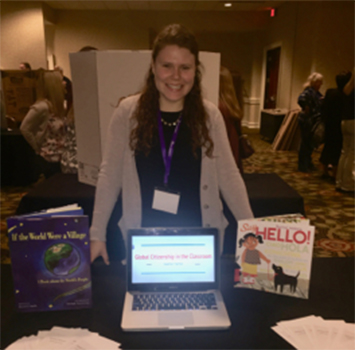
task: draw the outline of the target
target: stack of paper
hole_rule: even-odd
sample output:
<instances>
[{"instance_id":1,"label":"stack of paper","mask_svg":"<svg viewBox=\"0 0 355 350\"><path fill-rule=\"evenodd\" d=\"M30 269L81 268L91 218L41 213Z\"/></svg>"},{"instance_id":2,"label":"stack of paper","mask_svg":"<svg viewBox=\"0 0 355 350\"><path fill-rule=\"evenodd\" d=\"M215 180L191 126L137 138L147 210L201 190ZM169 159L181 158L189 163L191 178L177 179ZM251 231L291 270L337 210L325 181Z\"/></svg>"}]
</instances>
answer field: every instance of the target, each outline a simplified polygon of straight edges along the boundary
<instances>
[{"instance_id":1,"label":"stack of paper","mask_svg":"<svg viewBox=\"0 0 355 350\"><path fill-rule=\"evenodd\" d=\"M276 326L270 328L282 337L297 349L314 349L325 350L329 349L344 350L351 350L355 349L355 325L353 324L347 323L342 320L324 320L323 318L314 316L310 316L292 320L278 322Z\"/></svg>"},{"instance_id":2,"label":"stack of paper","mask_svg":"<svg viewBox=\"0 0 355 350\"><path fill-rule=\"evenodd\" d=\"M103 349L108 350L119 349L120 345L121 344L100 336L98 333L93 333L86 329L76 328L77 329L70 328L54 327L49 331L39 331L37 335L33 335L28 337L24 337L18 340L6 348L5 350L49 350L47 349L56 350L101 350Z\"/></svg>"}]
</instances>

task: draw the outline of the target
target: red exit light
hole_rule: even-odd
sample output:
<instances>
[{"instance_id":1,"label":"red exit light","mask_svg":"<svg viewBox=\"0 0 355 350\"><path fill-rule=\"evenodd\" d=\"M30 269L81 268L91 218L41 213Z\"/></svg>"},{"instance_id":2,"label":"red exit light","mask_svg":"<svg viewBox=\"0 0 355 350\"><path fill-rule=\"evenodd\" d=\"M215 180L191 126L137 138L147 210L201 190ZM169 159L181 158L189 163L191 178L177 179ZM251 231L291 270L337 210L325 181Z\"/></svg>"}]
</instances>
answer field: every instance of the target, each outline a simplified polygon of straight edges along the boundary
<instances>
[{"instance_id":1,"label":"red exit light","mask_svg":"<svg viewBox=\"0 0 355 350\"><path fill-rule=\"evenodd\" d=\"M270 17L275 17L276 15L276 9L275 8L271 8L270 11Z\"/></svg>"}]
</instances>

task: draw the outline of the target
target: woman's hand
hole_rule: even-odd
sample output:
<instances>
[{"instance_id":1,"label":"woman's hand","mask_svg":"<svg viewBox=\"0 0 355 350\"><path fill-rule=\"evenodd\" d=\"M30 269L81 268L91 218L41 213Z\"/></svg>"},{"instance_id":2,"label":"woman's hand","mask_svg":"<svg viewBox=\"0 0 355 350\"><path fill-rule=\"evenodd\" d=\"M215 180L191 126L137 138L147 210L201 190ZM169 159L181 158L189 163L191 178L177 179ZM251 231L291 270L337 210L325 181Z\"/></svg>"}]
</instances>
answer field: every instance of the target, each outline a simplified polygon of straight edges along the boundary
<instances>
[{"instance_id":1,"label":"woman's hand","mask_svg":"<svg viewBox=\"0 0 355 350\"><path fill-rule=\"evenodd\" d=\"M103 259L105 264L107 265L111 264L109 263L109 259L106 247L106 242L104 242L95 240L90 242L91 262L92 263L97 258L101 256Z\"/></svg>"}]
</instances>

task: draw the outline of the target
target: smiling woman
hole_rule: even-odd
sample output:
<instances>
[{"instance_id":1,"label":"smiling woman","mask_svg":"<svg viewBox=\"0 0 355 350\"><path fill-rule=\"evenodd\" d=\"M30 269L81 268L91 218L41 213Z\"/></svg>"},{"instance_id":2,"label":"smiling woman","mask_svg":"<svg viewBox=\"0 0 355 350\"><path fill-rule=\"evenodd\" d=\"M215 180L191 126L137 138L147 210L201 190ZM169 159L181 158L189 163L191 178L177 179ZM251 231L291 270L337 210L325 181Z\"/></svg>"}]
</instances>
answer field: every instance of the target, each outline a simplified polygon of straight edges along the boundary
<instances>
[{"instance_id":1,"label":"smiling woman","mask_svg":"<svg viewBox=\"0 0 355 350\"><path fill-rule=\"evenodd\" d=\"M176 45L170 45L162 49L155 60L152 64L152 70L155 77L155 84L160 96L159 100L160 108L163 111L169 112L180 111L183 109L184 98L191 89L194 83L194 79L196 70L195 59L194 55L187 48L181 48Z\"/></svg>"},{"instance_id":2,"label":"smiling woman","mask_svg":"<svg viewBox=\"0 0 355 350\"><path fill-rule=\"evenodd\" d=\"M92 261L101 255L107 265L109 263L105 240L106 227L117 198L122 191L122 216L119 225L125 238L128 229L143 227L191 227L195 226L216 227L220 229L220 245L222 249L224 230L227 223L223 215L220 194L230 208L236 220L245 219L253 217L244 183L232 155L222 117L217 107L201 97L201 76L197 42L193 34L186 28L178 24L172 24L163 29L155 39L152 52L152 61L143 90L140 94L123 99L115 111L110 124L104 157L100 169L96 192L93 220L90 232Z\"/></svg>"}]
</instances>

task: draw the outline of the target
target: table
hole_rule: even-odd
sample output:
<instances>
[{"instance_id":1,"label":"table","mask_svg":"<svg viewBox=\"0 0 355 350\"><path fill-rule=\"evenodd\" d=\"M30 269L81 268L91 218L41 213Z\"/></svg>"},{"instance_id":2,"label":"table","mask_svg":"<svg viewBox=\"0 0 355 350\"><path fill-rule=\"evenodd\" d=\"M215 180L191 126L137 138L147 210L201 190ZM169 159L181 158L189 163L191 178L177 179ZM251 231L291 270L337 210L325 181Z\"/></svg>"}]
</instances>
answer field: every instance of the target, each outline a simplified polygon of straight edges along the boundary
<instances>
[{"instance_id":1,"label":"table","mask_svg":"<svg viewBox=\"0 0 355 350\"><path fill-rule=\"evenodd\" d=\"M287 110L283 109L265 109L261 111L261 117L260 134L266 141L273 142L274 139L287 113Z\"/></svg>"},{"instance_id":2,"label":"table","mask_svg":"<svg viewBox=\"0 0 355 350\"><path fill-rule=\"evenodd\" d=\"M20 131L21 130L1 130L1 186L26 186L34 182L39 178L40 172L39 168L37 165L36 155L34 151L24 138Z\"/></svg>"},{"instance_id":3,"label":"table","mask_svg":"<svg viewBox=\"0 0 355 350\"><path fill-rule=\"evenodd\" d=\"M16 214L21 215L45 209L63 206L76 203L83 208L84 214L89 216L89 224L91 225L92 216L94 204L95 188L96 187L79 182L76 174L66 174L58 173L40 183L29 191L21 200L17 209ZM107 249L111 260L120 260L125 258L125 250L122 235L117 224L122 214L121 198L119 197L114 208L107 227Z\"/></svg>"},{"instance_id":4,"label":"table","mask_svg":"<svg viewBox=\"0 0 355 350\"><path fill-rule=\"evenodd\" d=\"M251 207L255 217L279 215L293 213L300 213L305 216L303 197L299 195L297 191L290 186L275 173L267 174L260 174L254 173L252 174L245 174L243 175L248 194ZM223 200L223 212L229 223L225 231L225 238L223 251L227 254L235 254L237 222Z\"/></svg>"},{"instance_id":5,"label":"table","mask_svg":"<svg viewBox=\"0 0 355 350\"><path fill-rule=\"evenodd\" d=\"M40 183L29 191L22 199L17 210L18 215L53 207L76 203L83 207L85 214L91 218L93 210L95 191L95 187L79 182L76 174L55 174L55 175ZM244 179L252 209L256 217L292 213L298 213L305 214L303 199L297 192L276 174L254 174L244 174Z\"/></svg>"},{"instance_id":6,"label":"table","mask_svg":"<svg viewBox=\"0 0 355 350\"><path fill-rule=\"evenodd\" d=\"M95 187L85 184L79 182L76 174L56 174L31 189L21 200L17 212L18 215L29 213L40 210L74 203L78 203L84 210L84 213L89 216L90 224L91 221L94 203ZM276 174L244 174L244 179L248 193L250 202L253 212L256 217L294 213L300 213L305 215L303 199L299 194ZM119 260L125 257L124 245L120 231L117 225L122 213L121 198L119 198L112 213L107 229L107 246L110 259ZM234 254L235 248L236 233L237 224L232 214L224 202L224 213L229 223L225 234L224 251L230 254Z\"/></svg>"},{"instance_id":7,"label":"table","mask_svg":"<svg viewBox=\"0 0 355 350\"><path fill-rule=\"evenodd\" d=\"M244 289L236 289L232 287L233 269L233 258L223 257L221 261L222 279L221 289L232 324L231 329L220 331L186 331L140 333L124 333L120 327L125 288L125 267L118 262L107 267L100 263L93 263L92 268L93 308L83 310L24 313L15 313L10 265L2 265L1 278L2 291L1 296L2 310L1 314L2 326L2 349L21 337L34 334L39 330L49 330L52 326L73 327L83 327L122 344L122 349L279 349L292 349L294 348L270 329L276 322L307 316L313 314L328 319L340 319L354 323L354 258L314 258L312 266L310 296L308 300Z\"/></svg>"},{"instance_id":8,"label":"table","mask_svg":"<svg viewBox=\"0 0 355 350\"><path fill-rule=\"evenodd\" d=\"M244 174L244 178L251 206L255 217L278 215L293 213L300 213L305 215L304 202L302 196L275 173L263 174L254 173L252 174Z\"/></svg>"}]
</instances>

